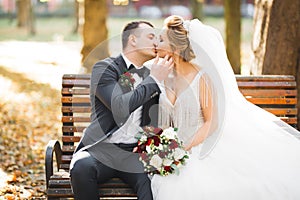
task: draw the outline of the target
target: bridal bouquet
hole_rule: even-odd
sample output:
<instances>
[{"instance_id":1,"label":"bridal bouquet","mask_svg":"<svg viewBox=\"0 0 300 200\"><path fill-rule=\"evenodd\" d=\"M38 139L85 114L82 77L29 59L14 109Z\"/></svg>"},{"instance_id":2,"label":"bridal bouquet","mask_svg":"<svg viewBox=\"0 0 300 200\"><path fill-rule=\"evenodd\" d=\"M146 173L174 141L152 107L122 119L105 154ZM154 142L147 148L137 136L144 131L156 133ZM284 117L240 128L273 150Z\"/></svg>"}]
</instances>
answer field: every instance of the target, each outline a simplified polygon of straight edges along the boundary
<instances>
[{"instance_id":1,"label":"bridal bouquet","mask_svg":"<svg viewBox=\"0 0 300 200\"><path fill-rule=\"evenodd\" d=\"M179 167L183 165L188 157L187 152L183 148L182 142L178 139L176 131L177 131L177 128L173 128L171 127L164 130L160 128L151 127L147 126L136 136L138 140L137 152L140 156L140 160L144 165L145 171L152 175L157 174L164 176L175 173L175 174L179 174Z\"/></svg>"}]
</instances>

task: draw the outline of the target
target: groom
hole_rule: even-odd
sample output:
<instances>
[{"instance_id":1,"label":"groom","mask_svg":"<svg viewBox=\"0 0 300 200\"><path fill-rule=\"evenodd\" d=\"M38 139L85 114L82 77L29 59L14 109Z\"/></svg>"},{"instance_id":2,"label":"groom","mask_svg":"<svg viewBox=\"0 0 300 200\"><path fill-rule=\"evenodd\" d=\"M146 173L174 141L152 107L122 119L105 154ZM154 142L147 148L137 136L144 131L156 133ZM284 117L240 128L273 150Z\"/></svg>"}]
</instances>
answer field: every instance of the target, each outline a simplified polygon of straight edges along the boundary
<instances>
[{"instance_id":1,"label":"groom","mask_svg":"<svg viewBox=\"0 0 300 200\"><path fill-rule=\"evenodd\" d=\"M150 181L148 177L144 172L143 165L138 159L138 154L132 152L134 147L138 144L134 136L138 133L142 126L149 125L157 126L158 105L158 98L161 91L157 83L165 79L170 72L173 66L173 61L166 58L159 63L156 54L156 39L153 25L145 21L135 21L126 25L122 33L122 41L123 51L117 58L108 58L98 62L94 65L91 77L90 93L92 110L91 119L91 124L87 127L75 153L72 158L70 170L72 187L75 199L90 200L99 199L98 189L98 185L105 182L113 177L118 177L130 185L137 194L139 200L152 200L152 195ZM150 70L143 67L143 63L156 57L156 58Z\"/></svg>"}]
</instances>

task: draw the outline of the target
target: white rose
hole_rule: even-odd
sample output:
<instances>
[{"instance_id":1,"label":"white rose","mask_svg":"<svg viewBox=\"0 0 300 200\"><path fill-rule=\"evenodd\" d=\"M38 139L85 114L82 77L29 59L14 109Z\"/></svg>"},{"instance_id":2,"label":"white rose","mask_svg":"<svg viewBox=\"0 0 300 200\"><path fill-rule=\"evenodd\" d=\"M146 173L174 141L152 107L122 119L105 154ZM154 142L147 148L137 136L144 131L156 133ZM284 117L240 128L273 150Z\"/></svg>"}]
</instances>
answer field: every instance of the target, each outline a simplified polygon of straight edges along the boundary
<instances>
[{"instance_id":1,"label":"white rose","mask_svg":"<svg viewBox=\"0 0 300 200\"><path fill-rule=\"evenodd\" d=\"M177 160L178 160L184 157L186 153L183 149L177 148L176 148L174 152L174 159Z\"/></svg>"},{"instance_id":2,"label":"white rose","mask_svg":"<svg viewBox=\"0 0 300 200\"><path fill-rule=\"evenodd\" d=\"M161 168L162 163L162 159L157 155L155 155L151 158L150 162L150 166L151 165L157 169Z\"/></svg>"},{"instance_id":3,"label":"white rose","mask_svg":"<svg viewBox=\"0 0 300 200\"><path fill-rule=\"evenodd\" d=\"M150 146L146 146L146 150L149 154L150 152L151 154L152 150Z\"/></svg>"},{"instance_id":4,"label":"white rose","mask_svg":"<svg viewBox=\"0 0 300 200\"><path fill-rule=\"evenodd\" d=\"M170 166L173 162L173 161L167 158L163 160L163 165L166 166Z\"/></svg>"},{"instance_id":5,"label":"white rose","mask_svg":"<svg viewBox=\"0 0 300 200\"><path fill-rule=\"evenodd\" d=\"M161 135L162 136L164 136L169 139L175 139L176 133L174 130L174 128L170 128L172 127L165 129Z\"/></svg>"},{"instance_id":6,"label":"white rose","mask_svg":"<svg viewBox=\"0 0 300 200\"><path fill-rule=\"evenodd\" d=\"M160 144L159 143L158 150L163 150L163 146L164 145Z\"/></svg>"},{"instance_id":7,"label":"white rose","mask_svg":"<svg viewBox=\"0 0 300 200\"><path fill-rule=\"evenodd\" d=\"M146 139L148 139L146 135L142 135L140 139L140 141L144 142L148 140Z\"/></svg>"}]
</instances>

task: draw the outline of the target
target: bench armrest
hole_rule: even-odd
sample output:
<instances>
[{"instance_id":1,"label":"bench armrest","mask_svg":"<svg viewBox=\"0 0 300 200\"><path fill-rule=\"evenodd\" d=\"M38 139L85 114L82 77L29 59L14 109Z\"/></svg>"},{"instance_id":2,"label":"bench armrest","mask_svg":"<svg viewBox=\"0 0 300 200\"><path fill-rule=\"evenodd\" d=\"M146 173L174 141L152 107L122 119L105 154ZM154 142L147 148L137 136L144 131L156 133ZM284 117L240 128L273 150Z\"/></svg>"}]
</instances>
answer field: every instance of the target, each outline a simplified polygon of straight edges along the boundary
<instances>
[{"instance_id":1,"label":"bench armrest","mask_svg":"<svg viewBox=\"0 0 300 200\"><path fill-rule=\"evenodd\" d=\"M49 181L51 176L52 176L54 171L53 170L53 153L55 153L56 158L57 168L59 171L59 167L62 162L61 155L62 157L62 152L60 144L58 140L50 140L47 145L46 149L45 162L45 167L46 179L47 189L48 187Z\"/></svg>"}]
</instances>

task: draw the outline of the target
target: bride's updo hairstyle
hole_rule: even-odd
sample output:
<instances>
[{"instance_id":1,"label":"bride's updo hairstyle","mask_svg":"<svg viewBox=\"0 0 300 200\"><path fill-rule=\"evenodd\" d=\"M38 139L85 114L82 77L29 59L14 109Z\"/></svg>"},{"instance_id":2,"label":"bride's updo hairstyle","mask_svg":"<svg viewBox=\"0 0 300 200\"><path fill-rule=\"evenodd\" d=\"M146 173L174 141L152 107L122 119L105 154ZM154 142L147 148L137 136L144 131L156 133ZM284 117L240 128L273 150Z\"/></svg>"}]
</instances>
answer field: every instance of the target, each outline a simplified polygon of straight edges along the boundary
<instances>
[{"instance_id":1,"label":"bride's updo hairstyle","mask_svg":"<svg viewBox=\"0 0 300 200\"><path fill-rule=\"evenodd\" d=\"M188 32L184 27L184 19L179 16L174 15L167 17L164 21L164 25L167 30L167 35L170 42L170 46L171 48L174 52L179 51L179 55L183 58L183 60L188 62L192 60L195 56L190 44L190 42L188 38Z\"/></svg>"}]
</instances>

